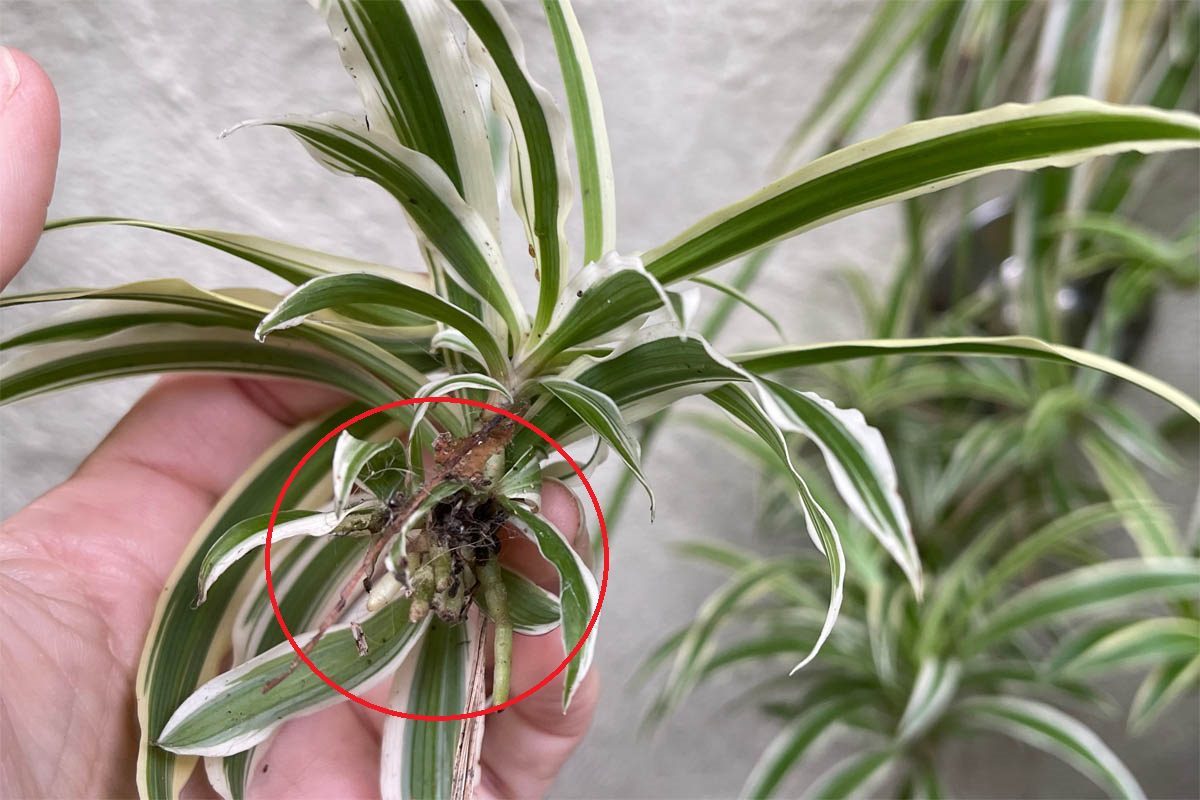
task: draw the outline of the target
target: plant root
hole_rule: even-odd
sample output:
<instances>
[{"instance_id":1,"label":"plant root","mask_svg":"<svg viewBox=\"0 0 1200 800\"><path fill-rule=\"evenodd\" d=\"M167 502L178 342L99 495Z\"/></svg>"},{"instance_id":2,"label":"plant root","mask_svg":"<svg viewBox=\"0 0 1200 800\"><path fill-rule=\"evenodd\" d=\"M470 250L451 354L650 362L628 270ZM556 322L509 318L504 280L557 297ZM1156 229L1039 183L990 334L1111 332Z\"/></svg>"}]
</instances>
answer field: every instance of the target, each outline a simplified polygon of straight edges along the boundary
<instances>
[{"instance_id":1,"label":"plant root","mask_svg":"<svg viewBox=\"0 0 1200 800\"><path fill-rule=\"evenodd\" d=\"M369 533L374 537L362 561L302 652L307 656L343 612L360 583L369 593L383 589L393 597L405 592L411 599L409 615L414 624L433 612L446 622L458 623L464 620L476 590L482 586L490 615L496 625L494 683L495 703L507 701L511 663L512 625L498 559L500 549L499 530L508 516L490 493L491 482L484 474L489 464L495 462L516 432L516 423L501 414L487 416L475 432L456 441L443 433L434 443L433 464L420 486L406 494L398 493L386 502L386 513L371 519L369 525L340 533ZM405 545L405 556L395 565L387 558L388 571L373 585L378 563L408 519L441 484L451 480L467 482L467 487L434 506L422 527L409 533ZM297 654L284 673L264 684L264 694L286 679L301 661ZM363 656L367 645L359 627L355 634L356 645ZM386 602L381 595L379 602L368 599L368 609L374 610Z\"/></svg>"}]
</instances>

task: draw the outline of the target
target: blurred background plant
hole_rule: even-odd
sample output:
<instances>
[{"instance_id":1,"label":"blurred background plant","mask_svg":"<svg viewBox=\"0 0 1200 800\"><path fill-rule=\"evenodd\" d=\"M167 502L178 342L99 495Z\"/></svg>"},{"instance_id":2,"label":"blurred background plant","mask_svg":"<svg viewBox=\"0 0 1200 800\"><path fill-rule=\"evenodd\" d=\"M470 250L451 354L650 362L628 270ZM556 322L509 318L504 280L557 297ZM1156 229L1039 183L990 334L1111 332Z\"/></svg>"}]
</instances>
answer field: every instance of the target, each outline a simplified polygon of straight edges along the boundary
<instances>
[{"instance_id":1,"label":"blurred background plant","mask_svg":"<svg viewBox=\"0 0 1200 800\"><path fill-rule=\"evenodd\" d=\"M642 674L667 673L649 717L659 719L704 681L741 665L763 679L744 694L785 725L749 776L743 794L768 797L811 754L839 740L849 755L809 789L819 797L874 792L917 797L942 794L938 756L947 740L980 730L1009 736L1065 760L1113 796L1139 796L1138 780L1076 713L1126 713L1131 732L1144 733L1164 710L1200 685L1200 617L1195 588L1199 502L1190 511L1167 506L1153 486L1196 483L1177 454L1196 434L1177 414L1156 423L1114 385L1083 368L987 359L915 361L899 356L865 364L805 370L802 384L862 413L882 432L894 458L929 584L921 602L862 526L844 518L849 572L841 621L818 660L788 678L785 663L808 650L819 631L827 577L797 536L804 522L778 457L730 422L696 415L683 419L740 448L764 475L760 528L771 533L763 558L708 541L684 544L681 552L730 574L689 623L648 658ZM894 278L881 294L866 273L845 273L870 337L1028 334L1128 361L1137 357L1162 290L1193 290L1200 281L1200 229L1195 206L1156 210L1154 185L1164 161L1134 154L911 199L903 205L906 241ZM1200 6L1193 2L928 2L883 2L851 53L776 158L777 170L848 142L905 58L919 63L910 103L914 119L1065 93L1168 108L1196 108ZM772 255L766 248L742 262L706 322L705 336L716 337L740 302L763 314L745 294ZM1145 676L1125 710L1107 690L1112 673L1133 671ZM796 438L792 457L819 470L820 452ZM630 487L626 477L607 506L614 519ZM652 441L666 419L663 415L644 424L643 442Z\"/></svg>"}]
</instances>

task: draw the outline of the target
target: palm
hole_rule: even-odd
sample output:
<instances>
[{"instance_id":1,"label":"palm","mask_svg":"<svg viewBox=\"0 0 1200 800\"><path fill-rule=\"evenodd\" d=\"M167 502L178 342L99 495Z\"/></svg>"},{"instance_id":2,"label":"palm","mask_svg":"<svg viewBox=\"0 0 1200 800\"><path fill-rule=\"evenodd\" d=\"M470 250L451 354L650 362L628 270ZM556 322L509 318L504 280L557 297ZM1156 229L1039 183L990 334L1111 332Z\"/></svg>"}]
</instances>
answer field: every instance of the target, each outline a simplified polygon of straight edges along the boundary
<instances>
[{"instance_id":1,"label":"palm","mask_svg":"<svg viewBox=\"0 0 1200 800\"><path fill-rule=\"evenodd\" d=\"M0 569L6 593L5 702L8 723L29 746L20 754L26 790L34 796L78 796L95 791L122 796L130 794L128 762L136 724L132 688L144 637L158 596L178 555L220 491L239 471L238 459L218 458L218 449L242 443L239 454L246 459L280 433L286 420L273 420L260 405L283 394L266 390L257 395L226 379L192 378L167 382L154 391L67 483L57 488L6 523L0 542Z\"/></svg>"},{"instance_id":2,"label":"palm","mask_svg":"<svg viewBox=\"0 0 1200 800\"><path fill-rule=\"evenodd\" d=\"M2 624L6 634L0 652L0 667L6 676L3 703L5 749L4 768L7 788L22 797L82 796L86 790L124 796L133 793L128 781L131 771L119 767L133 757L135 715L130 676L136 668L137 648L119 625L110 626L97 596L108 593L103 580L80 584L88 568L77 560L67 564L56 561L67 537L29 536L24 521L42 513L53 514L47 503L6 525L0 545L0 589L4 596ZM131 596L144 598L143 581L130 582ZM129 616L131 603L122 600L122 615ZM96 563L97 569L112 569L109 563ZM68 523L69 515L54 516Z\"/></svg>"}]
</instances>

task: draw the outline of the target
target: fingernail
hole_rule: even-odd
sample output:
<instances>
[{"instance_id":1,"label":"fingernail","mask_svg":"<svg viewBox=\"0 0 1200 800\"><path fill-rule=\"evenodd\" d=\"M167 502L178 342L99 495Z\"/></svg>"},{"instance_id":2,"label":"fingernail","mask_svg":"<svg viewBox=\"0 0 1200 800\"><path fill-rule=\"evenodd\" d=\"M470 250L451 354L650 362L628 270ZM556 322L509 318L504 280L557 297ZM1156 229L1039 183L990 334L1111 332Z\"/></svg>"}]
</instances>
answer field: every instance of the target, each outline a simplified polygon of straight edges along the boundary
<instances>
[{"instance_id":1,"label":"fingernail","mask_svg":"<svg viewBox=\"0 0 1200 800\"><path fill-rule=\"evenodd\" d=\"M10 49L6 47L0 47L0 113L6 107L7 103L16 91L20 82L20 73L15 59Z\"/></svg>"}]
</instances>

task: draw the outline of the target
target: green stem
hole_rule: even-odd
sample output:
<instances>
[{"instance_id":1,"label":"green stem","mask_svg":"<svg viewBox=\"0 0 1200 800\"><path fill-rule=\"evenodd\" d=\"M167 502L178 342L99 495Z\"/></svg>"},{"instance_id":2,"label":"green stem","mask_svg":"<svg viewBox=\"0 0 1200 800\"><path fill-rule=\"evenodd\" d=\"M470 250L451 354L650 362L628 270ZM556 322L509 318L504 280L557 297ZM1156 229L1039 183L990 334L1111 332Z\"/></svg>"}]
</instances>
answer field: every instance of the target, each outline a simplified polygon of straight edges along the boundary
<instances>
[{"instance_id":1,"label":"green stem","mask_svg":"<svg viewBox=\"0 0 1200 800\"><path fill-rule=\"evenodd\" d=\"M513 625L510 615L507 596L498 559L494 558L479 566L478 577L483 590L488 611L495 627L493 680L493 703L498 705L508 701L510 685Z\"/></svg>"}]
</instances>

